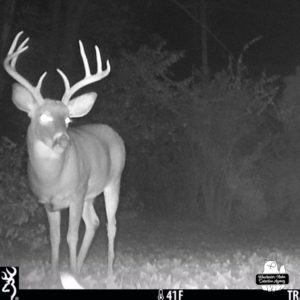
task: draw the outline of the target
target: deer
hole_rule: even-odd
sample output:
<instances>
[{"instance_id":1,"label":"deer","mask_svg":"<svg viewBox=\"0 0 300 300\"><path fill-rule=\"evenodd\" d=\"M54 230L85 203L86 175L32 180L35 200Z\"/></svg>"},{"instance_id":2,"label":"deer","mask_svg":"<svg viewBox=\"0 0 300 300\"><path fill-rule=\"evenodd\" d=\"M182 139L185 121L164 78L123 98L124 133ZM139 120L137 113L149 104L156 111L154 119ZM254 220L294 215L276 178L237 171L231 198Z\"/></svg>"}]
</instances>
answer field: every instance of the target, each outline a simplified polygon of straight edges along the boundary
<instances>
[{"instance_id":1,"label":"deer","mask_svg":"<svg viewBox=\"0 0 300 300\"><path fill-rule=\"evenodd\" d=\"M116 233L116 214L118 206L121 178L125 163L125 145L119 134L106 124L87 124L76 127L70 126L72 118L79 118L88 114L94 105L97 95L95 91L72 97L80 89L92 83L100 81L110 73L110 65L107 59L106 64L106 69L102 70L102 61L99 48L95 46L97 69L96 73L92 74L83 44L79 40L79 47L85 73L83 78L71 86L67 76L59 68L57 71L63 80L65 91L60 100L44 98L41 93L42 82L48 72L44 72L39 78L36 86L33 85L15 69L19 55L28 49L29 36L20 43L19 40L24 31L20 31L15 37L3 62L4 70L17 82L12 84L12 101L19 110L26 112L30 120L27 130L27 141L28 163L27 171L31 190L40 203L44 205L49 224L51 251L51 267L53 278L58 278L59 270L59 251L61 239L60 225L61 221L61 210L68 209L69 217L67 236L71 271L74 276L79 275L88 251L100 222L94 208L94 199L103 192L107 222L108 255L107 272L108 276L113 276L114 244ZM77 254L78 234L81 217L85 225L85 230L78 256Z\"/></svg>"}]
</instances>

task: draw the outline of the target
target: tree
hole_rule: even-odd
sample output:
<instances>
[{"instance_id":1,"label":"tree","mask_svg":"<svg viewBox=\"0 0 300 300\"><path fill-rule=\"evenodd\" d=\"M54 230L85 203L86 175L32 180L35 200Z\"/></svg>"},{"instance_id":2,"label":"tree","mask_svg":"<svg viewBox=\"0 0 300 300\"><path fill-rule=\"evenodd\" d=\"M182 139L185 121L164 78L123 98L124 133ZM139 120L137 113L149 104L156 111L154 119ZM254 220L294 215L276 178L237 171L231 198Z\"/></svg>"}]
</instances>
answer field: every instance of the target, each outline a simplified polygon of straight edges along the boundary
<instances>
[{"instance_id":1,"label":"tree","mask_svg":"<svg viewBox=\"0 0 300 300\"><path fill-rule=\"evenodd\" d=\"M15 12L16 8L16 0L3 0L1 4L2 8L2 22L1 27L2 27L0 39L0 59L1 63L3 61L5 56L6 56L7 47L9 42L9 36L12 30L11 29L14 19ZM4 75L3 68L1 68L0 75L0 93L2 96L4 85Z\"/></svg>"}]
</instances>

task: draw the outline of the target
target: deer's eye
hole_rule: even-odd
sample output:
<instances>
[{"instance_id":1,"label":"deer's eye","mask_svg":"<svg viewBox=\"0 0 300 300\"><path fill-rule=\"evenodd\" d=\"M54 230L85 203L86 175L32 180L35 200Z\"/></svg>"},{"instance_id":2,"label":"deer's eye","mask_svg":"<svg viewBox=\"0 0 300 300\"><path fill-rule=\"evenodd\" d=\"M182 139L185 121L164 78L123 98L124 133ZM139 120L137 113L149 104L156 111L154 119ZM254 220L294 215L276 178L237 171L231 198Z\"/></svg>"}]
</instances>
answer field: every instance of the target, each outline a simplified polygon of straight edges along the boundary
<instances>
[{"instance_id":1,"label":"deer's eye","mask_svg":"<svg viewBox=\"0 0 300 300\"><path fill-rule=\"evenodd\" d=\"M65 121L66 126L67 126L72 122L70 118L68 116L67 118L66 116Z\"/></svg>"},{"instance_id":2,"label":"deer's eye","mask_svg":"<svg viewBox=\"0 0 300 300\"><path fill-rule=\"evenodd\" d=\"M41 114L39 118L40 122L40 123L45 125L50 123L53 122L53 117L48 114L44 113L42 114Z\"/></svg>"}]
</instances>

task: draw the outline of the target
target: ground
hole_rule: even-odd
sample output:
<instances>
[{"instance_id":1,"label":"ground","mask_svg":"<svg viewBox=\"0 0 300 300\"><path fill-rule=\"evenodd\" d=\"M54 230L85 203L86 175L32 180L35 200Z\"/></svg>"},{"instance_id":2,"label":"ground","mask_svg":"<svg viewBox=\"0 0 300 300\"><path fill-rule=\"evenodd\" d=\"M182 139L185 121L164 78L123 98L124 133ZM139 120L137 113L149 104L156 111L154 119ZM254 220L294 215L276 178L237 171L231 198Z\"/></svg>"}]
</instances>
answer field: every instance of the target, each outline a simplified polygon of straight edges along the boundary
<instances>
[{"instance_id":1,"label":"ground","mask_svg":"<svg viewBox=\"0 0 300 300\"><path fill-rule=\"evenodd\" d=\"M107 252L106 227L102 223L91 247L80 278L81 285L89 289L115 288L144 289L174 288L187 289L207 289L211 288L224 289L256 289L255 277L257 273L263 273L265 261L276 255L279 262L284 265L290 279L289 288L299 288L300 284L299 270L300 264L300 247L299 226L275 221L265 225L256 226L249 228L231 228L220 230L203 221L189 218L183 219L174 218L170 219L154 218L149 219L136 217L119 220L116 247L115 272L113 281L106 283L106 266ZM16 259L20 266L20 288L62 288L58 285L50 285L48 280L49 262L49 249L47 248L33 255L24 254ZM62 248L62 269L67 271L67 248L66 243Z\"/></svg>"}]
</instances>

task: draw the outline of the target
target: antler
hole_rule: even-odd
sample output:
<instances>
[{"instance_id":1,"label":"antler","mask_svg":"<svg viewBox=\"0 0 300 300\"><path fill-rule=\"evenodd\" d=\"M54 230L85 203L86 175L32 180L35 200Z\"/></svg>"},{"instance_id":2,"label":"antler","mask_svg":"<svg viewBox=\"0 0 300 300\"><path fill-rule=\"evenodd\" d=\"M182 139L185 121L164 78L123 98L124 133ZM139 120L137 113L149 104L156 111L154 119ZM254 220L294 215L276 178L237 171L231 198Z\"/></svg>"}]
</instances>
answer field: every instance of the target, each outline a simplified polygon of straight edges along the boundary
<instances>
[{"instance_id":1,"label":"antler","mask_svg":"<svg viewBox=\"0 0 300 300\"><path fill-rule=\"evenodd\" d=\"M40 77L36 86L34 86L27 81L24 77L19 74L16 69L16 63L18 58L20 54L28 49L28 45L27 44L29 40L28 36L17 48L18 41L20 37L23 33L23 31L20 31L15 37L13 41L5 59L4 60L3 65L8 74L28 90L33 96L36 101L41 105L44 101L40 91L43 80L48 72L44 72Z\"/></svg>"},{"instance_id":2,"label":"antler","mask_svg":"<svg viewBox=\"0 0 300 300\"><path fill-rule=\"evenodd\" d=\"M66 104L67 104L74 93L83 87L92 83L99 81L108 75L110 71L110 65L108 60L106 61L107 67L105 70L102 70L102 62L100 52L98 46L95 46L97 65L97 71L95 74L91 74L90 68L89 65L83 45L81 41L79 41L80 53L82 58L85 71L85 77L81 80L79 81L71 87L66 75L59 69L57 69L57 71L61 76L64 82L65 88L65 92L62 98L62 102Z\"/></svg>"}]
</instances>

